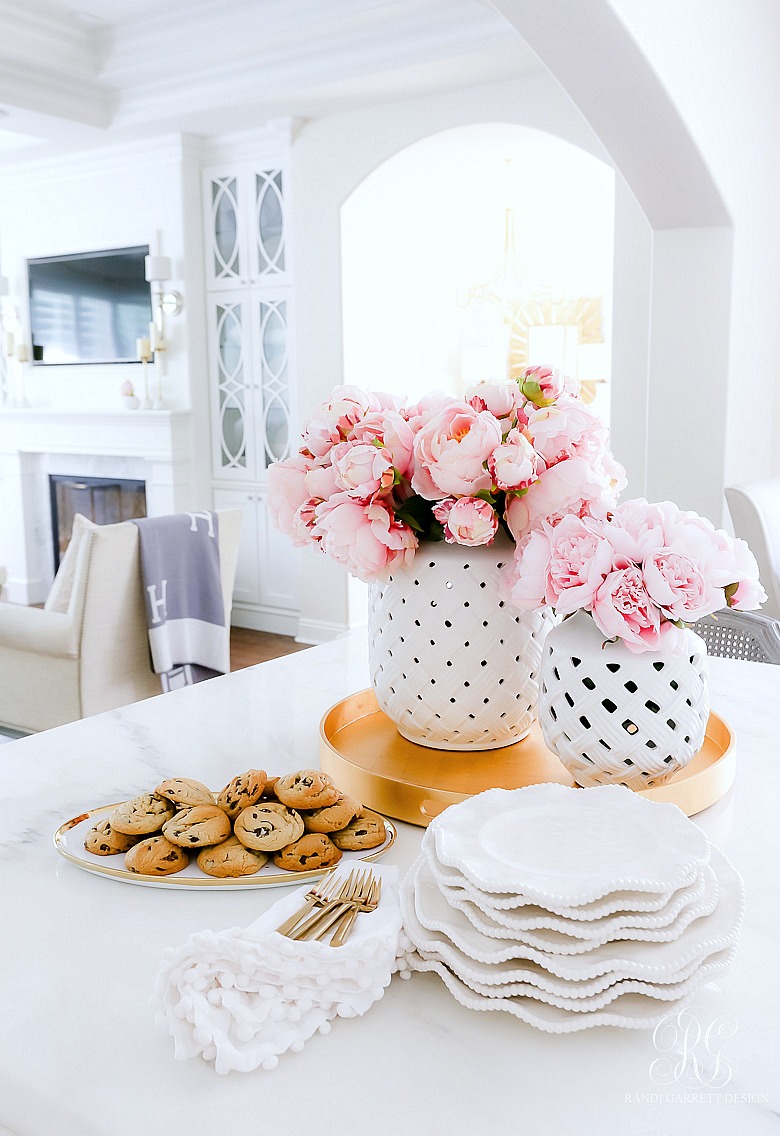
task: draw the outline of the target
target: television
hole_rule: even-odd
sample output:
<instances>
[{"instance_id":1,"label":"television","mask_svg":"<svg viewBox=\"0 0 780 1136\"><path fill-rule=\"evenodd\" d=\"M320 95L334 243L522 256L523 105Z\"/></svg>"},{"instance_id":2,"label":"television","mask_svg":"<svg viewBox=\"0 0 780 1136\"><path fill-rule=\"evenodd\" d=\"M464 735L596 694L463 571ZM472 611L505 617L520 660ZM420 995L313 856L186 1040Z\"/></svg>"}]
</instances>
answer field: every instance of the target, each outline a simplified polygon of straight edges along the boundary
<instances>
[{"instance_id":1,"label":"television","mask_svg":"<svg viewBox=\"0 0 780 1136\"><path fill-rule=\"evenodd\" d=\"M145 277L145 258L149 251L148 245L136 247L31 259L27 261L33 358L34 365L55 365L128 363L137 361L136 339L148 336L152 312L151 288Z\"/></svg>"}]
</instances>

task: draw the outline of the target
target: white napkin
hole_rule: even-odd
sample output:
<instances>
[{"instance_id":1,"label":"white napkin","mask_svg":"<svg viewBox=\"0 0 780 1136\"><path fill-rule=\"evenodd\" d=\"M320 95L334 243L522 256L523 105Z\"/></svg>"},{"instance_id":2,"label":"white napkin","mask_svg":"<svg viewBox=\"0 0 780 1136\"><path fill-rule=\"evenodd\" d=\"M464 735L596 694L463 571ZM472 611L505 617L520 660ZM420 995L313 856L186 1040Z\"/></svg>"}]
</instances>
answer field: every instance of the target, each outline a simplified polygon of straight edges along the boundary
<instances>
[{"instance_id":1,"label":"white napkin","mask_svg":"<svg viewBox=\"0 0 780 1136\"><path fill-rule=\"evenodd\" d=\"M373 913L359 913L347 942L335 949L327 941L294 941L273 930L300 907L311 883L286 896L247 928L194 933L182 946L166 949L155 987L156 1021L173 1035L176 1060L199 1056L213 1062L217 1073L275 1068L282 1052L298 1052L315 1032L328 1033L332 1018L362 1016L383 994L395 970L401 923L397 867L370 865L382 882L381 902ZM355 862L340 865L337 873L346 877Z\"/></svg>"}]
</instances>

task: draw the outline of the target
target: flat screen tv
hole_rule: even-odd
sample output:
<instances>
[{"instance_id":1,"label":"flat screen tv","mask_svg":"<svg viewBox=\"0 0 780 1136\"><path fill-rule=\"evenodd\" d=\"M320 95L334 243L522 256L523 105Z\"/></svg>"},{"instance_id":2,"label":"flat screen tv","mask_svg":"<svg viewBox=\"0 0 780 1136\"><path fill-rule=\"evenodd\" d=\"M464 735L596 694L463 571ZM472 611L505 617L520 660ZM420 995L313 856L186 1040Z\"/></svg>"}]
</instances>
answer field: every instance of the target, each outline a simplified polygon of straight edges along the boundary
<instances>
[{"instance_id":1,"label":"flat screen tv","mask_svg":"<svg viewBox=\"0 0 780 1136\"><path fill-rule=\"evenodd\" d=\"M149 252L148 245L28 260L31 332L34 365L51 365L125 363L137 361L136 339L147 336L152 315L151 290L145 278L144 258Z\"/></svg>"}]
</instances>

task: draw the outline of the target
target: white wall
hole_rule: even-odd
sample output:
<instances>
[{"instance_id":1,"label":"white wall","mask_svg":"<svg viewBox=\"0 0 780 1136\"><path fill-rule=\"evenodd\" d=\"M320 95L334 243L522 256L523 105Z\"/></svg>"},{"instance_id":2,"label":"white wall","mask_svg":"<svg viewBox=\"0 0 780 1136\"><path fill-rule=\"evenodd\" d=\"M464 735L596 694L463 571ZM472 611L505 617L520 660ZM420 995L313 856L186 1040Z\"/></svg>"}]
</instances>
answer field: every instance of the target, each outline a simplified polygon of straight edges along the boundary
<instances>
[{"instance_id":1,"label":"white wall","mask_svg":"<svg viewBox=\"0 0 780 1136\"><path fill-rule=\"evenodd\" d=\"M182 137L171 136L140 143L108 147L63 158L24 161L3 167L0 183L0 228L2 232L2 271L10 280L10 299L19 306L29 346L29 321L25 262L28 258L148 244L154 249L157 231L162 235L162 252L172 258L174 278L169 287L184 292L185 256L189 263L191 234L186 232L183 205ZM30 405L101 410L121 409L119 387L129 377L138 390L141 386L141 364L27 367L24 390ZM169 323L170 341L162 394L174 409L190 407L187 341L189 320L200 322L199 307L185 302L184 312Z\"/></svg>"},{"instance_id":2,"label":"white wall","mask_svg":"<svg viewBox=\"0 0 780 1136\"><path fill-rule=\"evenodd\" d=\"M721 192L733 221L733 262L730 310L725 316L729 333L727 402L718 409L725 426L724 471L725 485L780 474L780 446L777 441L780 416L780 132L780 7L775 0L689 0L680 5L679 0L611 0L614 7L661 78ZM722 296L713 295L712 320L723 318ZM691 336L701 331L706 352L707 329L691 329Z\"/></svg>"}]
</instances>

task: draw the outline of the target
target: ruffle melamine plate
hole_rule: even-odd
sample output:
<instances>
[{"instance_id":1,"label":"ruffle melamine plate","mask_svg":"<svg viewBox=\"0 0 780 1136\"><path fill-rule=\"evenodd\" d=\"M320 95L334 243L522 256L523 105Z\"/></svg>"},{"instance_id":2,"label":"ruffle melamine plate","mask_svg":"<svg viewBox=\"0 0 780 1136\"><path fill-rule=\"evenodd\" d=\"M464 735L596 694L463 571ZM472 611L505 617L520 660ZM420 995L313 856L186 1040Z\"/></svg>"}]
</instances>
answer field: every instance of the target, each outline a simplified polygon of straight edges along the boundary
<instances>
[{"instance_id":1,"label":"ruffle melamine plate","mask_svg":"<svg viewBox=\"0 0 780 1136\"><path fill-rule=\"evenodd\" d=\"M435 883L451 907L460 908L475 925L481 926L480 919L484 919L486 925L506 928L511 933L547 930L580 939L607 941L623 937L621 933L628 930L645 931L668 928L684 910L717 898L717 878L708 864L702 867L691 884L671 894L663 908L653 912L638 912L620 911L590 920L575 919L557 915L538 905L528 904L514 908L494 907L484 895L460 875L458 884L453 884L452 868L446 872L438 862L433 848L424 844L423 851ZM482 927L485 933L500 936L498 931L492 932ZM640 934L625 937L644 938Z\"/></svg>"},{"instance_id":2,"label":"ruffle melamine plate","mask_svg":"<svg viewBox=\"0 0 780 1136\"><path fill-rule=\"evenodd\" d=\"M667 982L676 981L684 968L734 944L738 938L744 912L744 887L740 876L717 849L711 848L711 865L718 879L719 901L713 912L695 920L673 942L624 941L599 945L585 954L572 956L552 954L515 941L507 942L489 938L478 931L459 910L450 908L426 871L426 860L420 856L401 887L407 910L415 909L407 932L417 950L444 954L443 948L452 945L460 952L489 971L496 965L513 971L523 959L529 961L561 979L582 983L606 975L613 975L613 981L622 978ZM519 974L515 981L524 979Z\"/></svg>"},{"instance_id":3,"label":"ruffle melamine plate","mask_svg":"<svg viewBox=\"0 0 780 1136\"><path fill-rule=\"evenodd\" d=\"M591 789L577 789L555 784L539 784L515 790L491 789L451 807L429 826L440 863L459 869L479 890L523 896L544 907L579 907L622 891L669 895L686 883L709 858L709 844L703 832L675 806L648 801L622 786L601 786Z\"/></svg>"}]
</instances>

